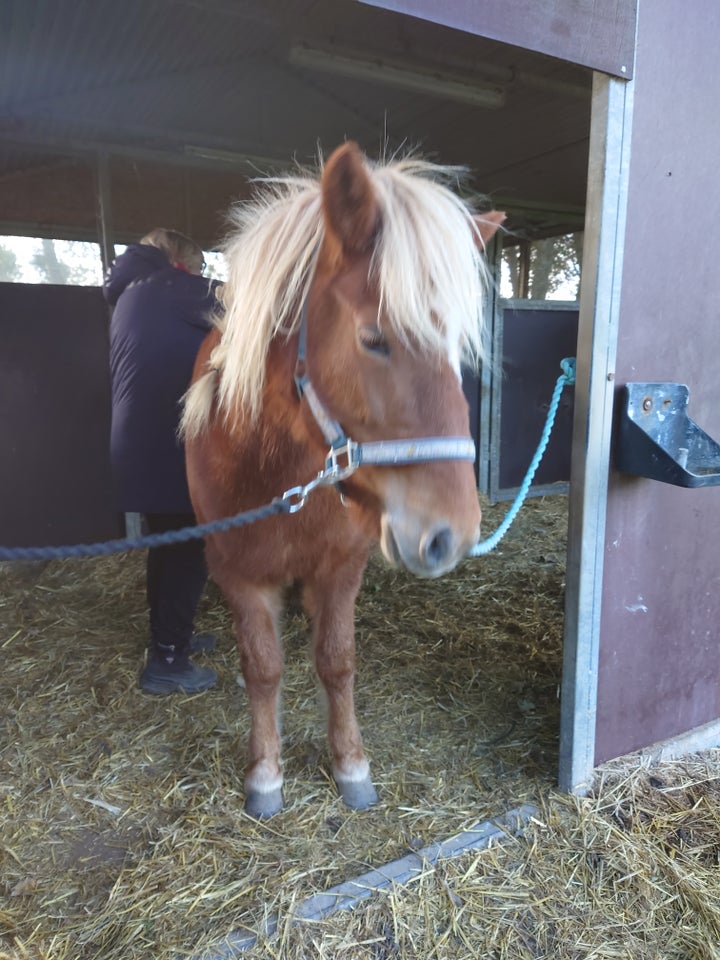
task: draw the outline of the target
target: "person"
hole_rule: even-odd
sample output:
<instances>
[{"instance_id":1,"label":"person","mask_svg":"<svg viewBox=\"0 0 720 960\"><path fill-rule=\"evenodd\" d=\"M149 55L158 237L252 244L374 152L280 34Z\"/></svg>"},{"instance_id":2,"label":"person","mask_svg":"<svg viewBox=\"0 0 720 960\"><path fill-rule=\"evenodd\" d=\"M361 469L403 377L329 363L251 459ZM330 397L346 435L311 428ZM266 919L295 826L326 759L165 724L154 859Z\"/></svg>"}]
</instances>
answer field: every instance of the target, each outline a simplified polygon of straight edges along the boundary
<instances>
[{"instance_id":1,"label":"person","mask_svg":"<svg viewBox=\"0 0 720 960\"><path fill-rule=\"evenodd\" d=\"M102 291L113 309L110 324L110 362L112 395L111 458L119 511L143 514L147 531L155 534L195 524L187 483L183 445L177 435L182 398L190 382L197 350L210 327L219 283L202 278L205 263L201 246L177 231L157 227L115 259L107 274ZM207 579L203 540L195 540L148 549L146 587L149 610L150 640L146 662L140 676L140 688L150 694L197 693L217 685L216 671L196 665L190 657L194 649L212 647L212 637L193 638L194 617Z\"/></svg>"}]
</instances>

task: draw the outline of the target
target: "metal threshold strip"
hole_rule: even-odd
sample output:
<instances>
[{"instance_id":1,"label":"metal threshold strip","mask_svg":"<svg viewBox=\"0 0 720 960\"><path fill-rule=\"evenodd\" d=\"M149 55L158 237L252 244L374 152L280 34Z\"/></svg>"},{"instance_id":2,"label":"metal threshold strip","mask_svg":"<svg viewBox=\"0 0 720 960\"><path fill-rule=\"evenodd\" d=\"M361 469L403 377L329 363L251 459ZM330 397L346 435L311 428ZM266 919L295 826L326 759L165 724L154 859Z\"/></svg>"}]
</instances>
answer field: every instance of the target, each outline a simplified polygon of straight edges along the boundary
<instances>
[{"instance_id":1,"label":"metal threshold strip","mask_svg":"<svg viewBox=\"0 0 720 960\"><path fill-rule=\"evenodd\" d=\"M292 910L290 924L319 921L342 910L351 910L378 891L407 884L420 875L430 866L465 853L488 848L493 841L500 841L509 835L518 835L530 818L539 812L534 805L525 804L489 821L481 822L460 833L419 850L299 902ZM272 936L279 929L280 917L276 914L268 919L258 932L242 929L232 931L216 944L193 956L190 960L232 960L257 944L258 939Z\"/></svg>"}]
</instances>

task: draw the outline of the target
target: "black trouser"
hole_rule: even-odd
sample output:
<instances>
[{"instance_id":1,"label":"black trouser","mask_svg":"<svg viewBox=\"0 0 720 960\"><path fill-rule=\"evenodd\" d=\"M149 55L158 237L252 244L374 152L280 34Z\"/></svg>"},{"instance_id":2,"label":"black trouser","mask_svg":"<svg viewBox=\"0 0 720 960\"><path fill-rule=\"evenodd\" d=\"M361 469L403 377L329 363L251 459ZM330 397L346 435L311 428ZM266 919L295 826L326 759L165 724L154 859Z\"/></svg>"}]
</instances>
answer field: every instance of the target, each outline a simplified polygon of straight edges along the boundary
<instances>
[{"instance_id":1,"label":"black trouser","mask_svg":"<svg viewBox=\"0 0 720 960\"><path fill-rule=\"evenodd\" d=\"M188 657L196 612L207 578L207 570L204 554L204 542L201 538L188 541L149 549L147 560L147 598L150 610L150 656L174 660ZM194 514L146 514L145 519L149 533L159 533L195 525Z\"/></svg>"}]
</instances>

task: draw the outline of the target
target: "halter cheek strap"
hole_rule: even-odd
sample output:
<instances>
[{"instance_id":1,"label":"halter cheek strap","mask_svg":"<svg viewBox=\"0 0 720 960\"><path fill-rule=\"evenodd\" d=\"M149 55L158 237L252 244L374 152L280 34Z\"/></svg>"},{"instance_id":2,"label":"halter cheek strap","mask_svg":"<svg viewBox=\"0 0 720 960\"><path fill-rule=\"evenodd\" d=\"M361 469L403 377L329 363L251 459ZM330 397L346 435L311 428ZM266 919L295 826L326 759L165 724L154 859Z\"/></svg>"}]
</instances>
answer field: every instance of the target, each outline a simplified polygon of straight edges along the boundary
<instances>
[{"instance_id":1,"label":"halter cheek strap","mask_svg":"<svg viewBox=\"0 0 720 960\"><path fill-rule=\"evenodd\" d=\"M299 398L306 398L316 421L328 443L333 447L341 443L347 438L339 423L327 413L314 388L306 369L307 337L307 312L308 308L306 299L302 306L298 345L298 350L294 378Z\"/></svg>"}]
</instances>

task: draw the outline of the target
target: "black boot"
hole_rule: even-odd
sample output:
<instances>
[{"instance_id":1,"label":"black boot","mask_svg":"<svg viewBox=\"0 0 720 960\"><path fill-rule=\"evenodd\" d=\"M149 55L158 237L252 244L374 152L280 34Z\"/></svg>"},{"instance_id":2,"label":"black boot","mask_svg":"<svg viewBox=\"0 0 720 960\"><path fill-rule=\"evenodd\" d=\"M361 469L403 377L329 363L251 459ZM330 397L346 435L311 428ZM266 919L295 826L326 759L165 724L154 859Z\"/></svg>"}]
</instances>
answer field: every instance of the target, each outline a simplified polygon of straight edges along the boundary
<instances>
[{"instance_id":1,"label":"black boot","mask_svg":"<svg viewBox=\"0 0 720 960\"><path fill-rule=\"evenodd\" d=\"M140 678L140 687L145 692L156 695L166 695L178 692L189 694L196 694L215 687L217 683L217 675L214 670L197 666L187 657L172 659L169 663L167 658L152 651Z\"/></svg>"}]
</instances>

